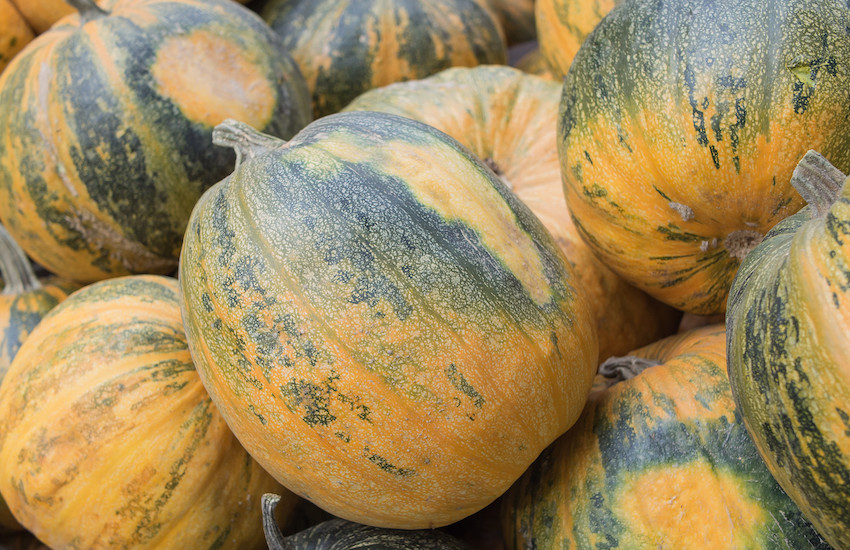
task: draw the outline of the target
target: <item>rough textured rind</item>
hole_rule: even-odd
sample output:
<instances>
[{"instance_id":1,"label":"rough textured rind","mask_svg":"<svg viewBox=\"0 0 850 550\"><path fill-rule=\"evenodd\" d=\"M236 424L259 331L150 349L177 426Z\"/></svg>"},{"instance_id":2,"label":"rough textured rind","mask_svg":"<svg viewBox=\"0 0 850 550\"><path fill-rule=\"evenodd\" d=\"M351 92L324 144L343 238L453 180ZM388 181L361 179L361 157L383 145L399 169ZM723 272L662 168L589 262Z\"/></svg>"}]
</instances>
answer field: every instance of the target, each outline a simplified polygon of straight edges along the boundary
<instances>
[{"instance_id":1,"label":"rough textured rind","mask_svg":"<svg viewBox=\"0 0 850 550\"><path fill-rule=\"evenodd\" d=\"M611 385L598 382L580 419L565 435L549 446L502 500L503 528L509 548L557 548L567 550L659 548L664 549L704 548L737 550L829 548L772 477L749 436L736 406L725 371L725 332L721 324L670 337L629 354L659 362L633 378Z\"/></svg>"},{"instance_id":2,"label":"rough textured rind","mask_svg":"<svg viewBox=\"0 0 850 550\"><path fill-rule=\"evenodd\" d=\"M850 222L850 187L845 185L840 196L824 217L815 217L809 206L778 224L742 264L731 290L727 315L729 372L735 397L747 426L773 475L828 541L837 548L844 548L850 537L850 353Z\"/></svg>"},{"instance_id":3,"label":"rough textured rind","mask_svg":"<svg viewBox=\"0 0 850 550\"><path fill-rule=\"evenodd\" d=\"M279 40L255 13L230 1L117 0L110 15L96 16L80 28L78 15L70 16L36 39L15 58L0 80L0 219L31 257L58 275L84 282L130 273L173 273L188 215L203 191L227 174L233 162L233 152L211 145L212 127L228 117L238 118L277 136L290 137L310 120L309 98L305 82Z\"/></svg>"},{"instance_id":4,"label":"rough textured rind","mask_svg":"<svg viewBox=\"0 0 850 550\"><path fill-rule=\"evenodd\" d=\"M19 522L52 548L87 549L114 548L184 549L189 548L263 548L259 495L283 490L244 450L215 409L194 368L180 318L177 280L158 276L130 276L92 284L72 294L45 317L21 347L0 389L0 491ZM297 500L286 491L281 513L288 514Z\"/></svg>"},{"instance_id":5,"label":"rough textured rind","mask_svg":"<svg viewBox=\"0 0 850 550\"><path fill-rule=\"evenodd\" d=\"M797 161L810 148L818 149L839 168L850 169L850 35L850 13L845 2L789 0L777 2L726 0L716 2L639 0L614 7L585 41L566 76L560 111L558 140L568 205L582 235L605 263L632 283L665 302L685 311L702 315L725 312L727 293L748 243L753 245L777 222L800 208L803 203L788 181Z\"/></svg>"},{"instance_id":6,"label":"rough textured rind","mask_svg":"<svg viewBox=\"0 0 850 550\"><path fill-rule=\"evenodd\" d=\"M231 176L204 194L191 216L180 264L184 322L195 362L216 404L246 448L287 487L342 518L378 526L412 529L449 524L482 508L504 491L544 447L574 422L588 393L595 366L596 338L590 314L556 245L537 219L476 158L449 136L415 121L383 113L349 112L319 118L288 143L244 161Z\"/></svg>"},{"instance_id":7,"label":"rough textured rind","mask_svg":"<svg viewBox=\"0 0 850 550\"><path fill-rule=\"evenodd\" d=\"M521 199L543 223L565 255L576 277L576 285L584 294L596 320L600 360L622 354L675 332L681 314L670 307L660 303L621 279L598 260L579 234L571 220L563 195L556 141L556 124L561 85L508 67L487 65L470 68L451 68L425 79L393 84L364 93L347 106L344 111L382 111L421 121L451 135L489 165L517 197Z\"/></svg>"},{"instance_id":8,"label":"rough textured rind","mask_svg":"<svg viewBox=\"0 0 850 550\"><path fill-rule=\"evenodd\" d=\"M314 114L316 118L339 111L360 93L395 82L421 78L453 66L474 66L480 64L507 64L507 48L498 23L493 13L480 3L484 0L405 0L390 2L375 0L272 0L263 8L262 16L282 38L285 45L301 68L312 94Z\"/></svg>"}]
</instances>

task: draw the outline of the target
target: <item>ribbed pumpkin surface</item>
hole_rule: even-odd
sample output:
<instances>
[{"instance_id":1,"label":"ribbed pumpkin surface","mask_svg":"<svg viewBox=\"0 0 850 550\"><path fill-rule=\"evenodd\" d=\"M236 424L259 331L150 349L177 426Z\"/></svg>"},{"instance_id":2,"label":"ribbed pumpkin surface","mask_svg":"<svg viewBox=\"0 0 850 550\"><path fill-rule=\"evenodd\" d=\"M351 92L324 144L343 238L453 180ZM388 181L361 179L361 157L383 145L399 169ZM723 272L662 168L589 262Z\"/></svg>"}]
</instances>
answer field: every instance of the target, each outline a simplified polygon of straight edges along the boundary
<instances>
[{"instance_id":1,"label":"ribbed pumpkin surface","mask_svg":"<svg viewBox=\"0 0 850 550\"><path fill-rule=\"evenodd\" d=\"M350 112L327 116L312 123L284 146L257 153L201 198L192 214L180 262L185 326L200 375L222 414L250 453L289 488L344 519L380 526L414 528L448 524L481 509L508 488L540 451L575 420L586 398L595 369L596 339L591 317L557 248L538 220L456 141L429 126L390 114Z\"/></svg>"},{"instance_id":2,"label":"ribbed pumpkin surface","mask_svg":"<svg viewBox=\"0 0 850 550\"><path fill-rule=\"evenodd\" d=\"M725 368L725 330L715 325L670 337L630 354L659 364L606 389L601 381L578 422L544 452L503 499L503 526L509 548L612 549L696 549L735 550L829 548L771 476L749 436L733 400Z\"/></svg>"},{"instance_id":3,"label":"ribbed pumpkin surface","mask_svg":"<svg viewBox=\"0 0 850 550\"><path fill-rule=\"evenodd\" d=\"M25 20L10 0L0 0L0 72L2 72L11 59L27 44L34 38L34 33Z\"/></svg>"},{"instance_id":4,"label":"ribbed pumpkin surface","mask_svg":"<svg viewBox=\"0 0 850 550\"><path fill-rule=\"evenodd\" d=\"M730 293L727 315L729 370L733 391L750 432L776 479L836 549L845 547L850 537L850 289L847 284L850 273L850 186L845 184L836 201L820 215L809 206L777 225L742 264Z\"/></svg>"},{"instance_id":5,"label":"ribbed pumpkin surface","mask_svg":"<svg viewBox=\"0 0 850 550\"><path fill-rule=\"evenodd\" d=\"M345 110L380 111L400 115L426 123L454 137L487 163L544 224L566 256L576 276L577 285L585 296L596 320L600 360L622 354L674 332L680 316L678 312L654 300L624 281L601 263L582 239L571 220L563 194L556 140L556 124L561 85L505 66L480 66L473 68L452 68L422 80L394 84L367 92L353 101Z\"/></svg>"},{"instance_id":6,"label":"ribbed pumpkin surface","mask_svg":"<svg viewBox=\"0 0 850 550\"><path fill-rule=\"evenodd\" d=\"M0 389L0 491L18 521L52 548L174 548L263 548L260 496L264 491L278 492L283 489L247 455L214 407L193 366L180 319L177 280L156 276L132 276L96 283L74 293L47 315L22 345ZM295 497L286 492L284 508L291 511Z\"/></svg>"},{"instance_id":7,"label":"ribbed pumpkin surface","mask_svg":"<svg viewBox=\"0 0 850 550\"><path fill-rule=\"evenodd\" d=\"M360 93L395 82L421 78L453 66L473 66L486 63L503 64L507 62L506 46L496 16L477 0L271 0L262 11L263 17L282 38L287 49L298 63L312 93L315 118L339 111Z\"/></svg>"},{"instance_id":8,"label":"ribbed pumpkin surface","mask_svg":"<svg viewBox=\"0 0 850 550\"><path fill-rule=\"evenodd\" d=\"M608 12L623 0L535 0L534 7L536 30L540 50L555 78L560 81L568 72L573 59L584 41Z\"/></svg>"},{"instance_id":9,"label":"ribbed pumpkin surface","mask_svg":"<svg viewBox=\"0 0 850 550\"><path fill-rule=\"evenodd\" d=\"M290 136L309 121L309 103L305 83L275 35L255 13L228 0L117 0L111 16L88 10L84 26L75 14L34 40L1 75L0 89L0 219L31 257L54 273L77 280L90 281L133 272L173 273L188 215L202 192L226 174L233 162L232 152L211 145L212 127L228 117L238 118L276 135Z\"/></svg>"},{"instance_id":10,"label":"ribbed pumpkin surface","mask_svg":"<svg viewBox=\"0 0 850 550\"><path fill-rule=\"evenodd\" d=\"M581 233L607 265L631 282L665 302L691 313L710 314L725 311L727 293L742 256L777 222L800 208L804 202L788 183L796 162L811 147L819 150L840 168L850 168L850 119L845 108L850 102L850 13L845 2L797 0L774 2L744 0L659 2L639 0L615 7L583 44L566 77L559 124L559 146L568 204Z\"/></svg>"}]
</instances>

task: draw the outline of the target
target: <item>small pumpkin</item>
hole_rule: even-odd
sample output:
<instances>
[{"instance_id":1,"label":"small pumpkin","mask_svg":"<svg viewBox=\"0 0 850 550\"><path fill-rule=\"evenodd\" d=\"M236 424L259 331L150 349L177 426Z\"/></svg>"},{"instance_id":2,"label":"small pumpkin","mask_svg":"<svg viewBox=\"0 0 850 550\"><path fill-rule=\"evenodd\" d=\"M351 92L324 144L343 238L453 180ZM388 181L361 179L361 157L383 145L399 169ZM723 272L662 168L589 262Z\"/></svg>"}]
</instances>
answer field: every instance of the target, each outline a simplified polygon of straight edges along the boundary
<instances>
[{"instance_id":1,"label":"small pumpkin","mask_svg":"<svg viewBox=\"0 0 850 550\"><path fill-rule=\"evenodd\" d=\"M317 119L286 144L233 122L219 126L215 140L235 146L242 160L232 175L203 194L190 219L179 267L184 323L200 376L221 413L248 451L285 486L342 519L380 527L414 529L450 524L485 507L509 487L546 445L568 428L580 412L596 369L597 342L592 318L566 262L539 221L482 162L451 137L427 125L406 118L379 112L344 112Z\"/></svg>"},{"instance_id":2,"label":"small pumpkin","mask_svg":"<svg viewBox=\"0 0 850 550\"><path fill-rule=\"evenodd\" d=\"M365 550L472 550L468 545L446 533L436 530L409 530L389 529L369 526L336 518L329 519L285 538L278 526L274 513L280 499L279 495L268 493L262 496L263 516L263 527L269 550L341 550L355 548Z\"/></svg>"},{"instance_id":3,"label":"small pumpkin","mask_svg":"<svg viewBox=\"0 0 850 550\"><path fill-rule=\"evenodd\" d=\"M177 280L165 276L139 275L111 279L86 286L68 297L45 317L21 347L0 389L0 492L21 524L52 548L133 548L144 549L227 548L263 548L259 495L267 491L285 495L280 520L284 520L297 502L245 452L213 405L196 372L190 356L180 316Z\"/></svg>"},{"instance_id":4,"label":"small pumpkin","mask_svg":"<svg viewBox=\"0 0 850 550\"><path fill-rule=\"evenodd\" d=\"M287 49L299 65L312 94L313 113L316 118L339 111L358 95L370 89L399 81L421 78L453 66L472 66L480 64L507 64L507 48L497 19L481 0L399 0L392 2L372 0L270 0L263 9L262 16L281 37Z\"/></svg>"},{"instance_id":5,"label":"small pumpkin","mask_svg":"<svg viewBox=\"0 0 850 550\"><path fill-rule=\"evenodd\" d=\"M595 28L608 12L624 0L535 0L534 13L540 52L555 79L561 81L568 71L573 59L586 38Z\"/></svg>"},{"instance_id":6,"label":"small pumpkin","mask_svg":"<svg viewBox=\"0 0 850 550\"><path fill-rule=\"evenodd\" d=\"M561 84L523 73L511 67L486 65L470 68L451 68L421 80L393 84L364 93L346 107L344 111L382 111L421 121L454 137L485 162L513 192L543 222L570 264L595 318L600 360L619 355L675 332L681 313L651 298L616 275L595 257L573 224L563 195L556 141L557 110L561 91Z\"/></svg>"},{"instance_id":7,"label":"small pumpkin","mask_svg":"<svg viewBox=\"0 0 850 550\"><path fill-rule=\"evenodd\" d=\"M566 550L609 548L711 549L724 550L781 548L829 550L828 546L772 477L747 431L734 401L726 372L724 327L722 323L675 335L603 364L581 420L544 452L503 498L503 528L508 548L558 548Z\"/></svg>"},{"instance_id":8,"label":"small pumpkin","mask_svg":"<svg viewBox=\"0 0 850 550\"><path fill-rule=\"evenodd\" d=\"M837 548L843 548L850 539L850 482L850 413L850 378L847 368L850 351L850 288L846 285L850 259L850 188L844 174L813 150L803 157L791 180L809 205L775 226L742 264L730 292L727 316L729 372L733 392L748 429L774 477L828 541Z\"/></svg>"},{"instance_id":9,"label":"small pumpkin","mask_svg":"<svg viewBox=\"0 0 850 550\"><path fill-rule=\"evenodd\" d=\"M10 0L0 0L0 72L2 72L11 59L27 44L34 38L34 33L25 20Z\"/></svg>"},{"instance_id":10,"label":"small pumpkin","mask_svg":"<svg viewBox=\"0 0 850 550\"><path fill-rule=\"evenodd\" d=\"M850 99L850 15L845 2L834 0L787 0L766 3L759 0L687 0L676 2L637 0L615 6L586 39L566 75L559 112L558 143L567 202L579 232L603 262L628 281L662 301L684 311L702 315L724 313L728 291L741 260L776 223L802 207L804 202L789 182L797 160L810 148L817 148L838 167L850 170L850 119L845 111Z\"/></svg>"},{"instance_id":11,"label":"small pumpkin","mask_svg":"<svg viewBox=\"0 0 850 550\"><path fill-rule=\"evenodd\" d=\"M309 97L302 76L273 31L252 11L229 0L117 0L108 13L89 0L71 0L81 13L69 16L27 46L0 75L0 219L30 257L58 275L86 282L132 273L174 273L188 214L202 192L226 174L233 162L232 152L211 145L212 127L229 116L238 116L272 134L289 137L309 121Z\"/></svg>"}]
</instances>

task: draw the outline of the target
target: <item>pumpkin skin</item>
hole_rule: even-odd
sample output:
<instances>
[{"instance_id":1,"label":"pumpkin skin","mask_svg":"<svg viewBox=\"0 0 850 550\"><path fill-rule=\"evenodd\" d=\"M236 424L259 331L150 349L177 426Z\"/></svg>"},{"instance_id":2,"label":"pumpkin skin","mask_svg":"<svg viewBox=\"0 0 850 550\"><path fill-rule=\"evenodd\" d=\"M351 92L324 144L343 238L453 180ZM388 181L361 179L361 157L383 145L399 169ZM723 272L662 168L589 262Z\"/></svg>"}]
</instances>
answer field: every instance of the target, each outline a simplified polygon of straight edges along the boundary
<instances>
[{"instance_id":1,"label":"pumpkin skin","mask_svg":"<svg viewBox=\"0 0 850 550\"><path fill-rule=\"evenodd\" d=\"M373 526L412 529L450 524L487 506L512 484L543 448L569 427L581 410L595 371L597 342L590 311L573 286L570 269L541 223L475 156L446 134L413 120L378 112L346 112L319 118L286 144L265 137L266 145L239 146L245 160L232 175L205 193L192 212L180 262L183 315L192 354L211 397L247 450L286 487L338 517ZM219 143L247 138L229 124Z\"/></svg>"},{"instance_id":2,"label":"pumpkin skin","mask_svg":"<svg viewBox=\"0 0 850 550\"><path fill-rule=\"evenodd\" d=\"M366 92L346 107L344 111L381 111L407 117L431 125L455 138L486 162L544 224L566 257L595 317L600 360L622 354L676 332L681 313L656 301L623 280L602 264L584 242L572 222L563 195L555 135L561 85L505 66L480 66L473 68L452 68L421 80L394 84Z\"/></svg>"},{"instance_id":3,"label":"pumpkin skin","mask_svg":"<svg viewBox=\"0 0 850 550\"><path fill-rule=\"evenodd\" d=\"M85 282L131 273L174 273L188 214L203 191L224 176L233 162L233 152L211 145L212 127L230 116L237 116L275 135L290 136L309 121L309 99L303 79L278 39L256 13L229 0L117 0L110 15L99 11L89 2L85 3L84 25L77 14L68 17L29 44L0 76L0 219L30 257L58 275Z\"/></svg>"},{"instance_id":4,"label":"pumpkin skin","mask_svg":"<svg viewBox=\"0 0 850 550\"><path fill-rule=\"evenodd\" d=\"M18 521L51 548L262 548L260 494L284 490L241 447L214 407L193 366L180 317L177 281L168 277L141 275L111 279L83 287L51 311L23 344L0 388L0 461L4 466L0 490ZM280 513L285 516L293 509L297 497L286 491Z\"/></svg>"},{"instance_id":5,"label":"pumpkin skin","mask_svg":"<svg viewBox=\"0 0 850 550\"><path fill-rule=\"evenodd\" d=\"M615 7L584 42L565 79L558 126L558 141L567 202L579 231L606 265L643 290L678 309L701 315L724 313L728 291L740 261L774 224L801 208L804 202L789 183L793 168L808 148L819 148L836 166L850 168L850 119L845 115L850 96L850 15L845 2L788 0L776 3L747 0L660 2L640 0Z\"/></svg>"},{"instance_id":6,"label":"pumpkin skin","mask_svg":"<svg viewBox=\"0 0 850 550\"><path fill-rule=\"evenodd\" d=\"M586 38L609 12L623 0L536 0L534 8L535 14L535 21L540 51L555 79L561 81L568 71L573 59Z\"/></svg>"},{"instance_id":7,"label":"pumpkin skin","mask_svg":"<svg viewBox=\"0 0 850 550\"><path fill-rule=\"evenodd\" d=\"M776 225L744 261L732 285L727 315L729 371L734 396L757 447L777 481L831 544L842 549L850 538L850 485L844 481L850 478L850 437L847 426L850 378L847 367L850 350L850 290L846 286L850 248L847 237L850 218L850 189L841 173L837 171L835 193L823 204L813 201L801 211ZM800 162L803 169L812 166L812 152ZM793 179L797 180L807 176L796 171Z\"/></svg>"},{"instance_id":8,"label":"pumpkin skin","mask_svg":"<svg viewBox=\"0 0 850 550\"><path fill-rule=\"evenodd\" d=\"M538 46L525 54L517 60L514 66L524 72L552 80L557 80Z\"/></svg>"},{"instance_id":9,"label":"pumpkin skin","mask_svg":"<svg viewBox=\"0 0 850 550\"><path fill-rule=\"evenodd\" d=\"M654 364L632 378L611 385L611 381L598 380L579 421L563 436L550 446L503 498L503 527L508 548L614 549L649 548L674 549L686 548L739 549L786 548L829 548L771 476L749 436L733 400L725 365L725 333L723 325L713 325L667 338L633 352L632 356Z\"/></svg>"},{"instance_id":10,"label":"pumpkin skin","mask_svg":"<svg viewBox=\"0 0 850 550\"><path fill-rule=\"evenodd\" d=\"M10 0L0 0L0 72L2 72L12 58L27 44L34 38L34 33L25 20Z\"/></svg>"},{"instance_id":11,"label":"pumpkin skin","mask_svg":"<svg viewBox=\"0 0 850 550\"><path fill-rule=\"evenodd\" d=\"M500 26L493 13L478 0L398 0L391 2L376 0L271 0L261 12L264 19L281 36L286 48L300 66L312 95L314 118L338 112L354 98L367 90L399 81L418 79L453 66L472 66L480 64L507 64L507 49Z\"/></svg>"}]
</instances>

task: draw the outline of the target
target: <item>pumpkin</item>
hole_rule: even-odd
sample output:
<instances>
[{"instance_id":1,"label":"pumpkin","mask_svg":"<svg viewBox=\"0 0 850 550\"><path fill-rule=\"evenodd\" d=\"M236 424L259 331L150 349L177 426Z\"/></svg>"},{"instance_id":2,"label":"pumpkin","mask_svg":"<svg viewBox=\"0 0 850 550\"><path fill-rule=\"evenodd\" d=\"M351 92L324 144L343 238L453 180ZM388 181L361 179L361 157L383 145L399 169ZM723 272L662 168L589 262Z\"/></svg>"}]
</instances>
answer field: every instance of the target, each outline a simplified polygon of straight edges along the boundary
<instances>
[{"instance_id":1,"label":"pumpkin","mask_svg":"<svg viewBox=\"0 0 850 550\"><path fill-rule=\"evenodd\" d=\"M188 214L202 192L226 174L233 161L233 152L212 146L212 128L228 116L237 116L275 135L289 136L309 121L309 99L303 79L278 39L257 14L229 0L117 0L111 13L106 13L89 0L73 0L82 13L68 17L28 45L0 75L0 219L29 256L55 274L85 282L131 273L174 273Z\"/></svg>"},{"instance_id":2,"label":"pumpkin","mask_svg":"<svg viewBox=\"0 0 850 550\"><path fill-rule=\"evenodd\" d=\"M329 519L285 538L277 524L274 512L280 499L279 495L267 493L262 496L263 516L263 527L269 550L341 550L349 548L383 550L471 550L468 545L446 533L436 530L409 530L389 529L369 526L336 518Z\"/></svg>"},{"instance_id":3,"label":"pumpkin","mask_svg":"<svg viewBox=\"0 0 850 550\"><path fill-rule=\"evenodd\" d=\"M850 252L847 236L850 225L850 188L843 173L812 150L801 161L791 180L809 205L775 226L742 264L730 292L727 316L729 369L732 390L746 424L760 452L777 481L831 544L842 549L850 538L850 483L850 420L850 377L847 370L850 342L850 289L846 286Z\"/></svg>"},{"instance_id":4,"label":"pumpkin","mask_svg":"<svg viewBox=\"0 0 850 550\"><path fill-rule=\"evenodd\" d=\"M543 453L503 498L503 528L508 548L612 549L619 548L700 549L829 548L770 474L750 438L735 405L726 373L725 332L722 323L675 335L603 364L595 388L579 421Z\"/></svg>"},{"instance_id":5,"label":"pumpkin","mask_svg":"<svg viewBox=\"0 0 850 550\"><path fill-rule=\"evenodd\" d=\"M448 135L411 119L378 112L345 112L317 119L286 144L234 122L217 127L216 142L233 144L243 160L232 174L203 195L190 218L179 267L185 327L198 371L219 410L247 450L286 487L340 518L379 527L413 529L447 525L486 507L515 481L543 448L574 423L587 396L596 366L597 344L593 321L568 265L539 221L477 157Z\"/></svg>"},{"instance_id":6,"label":"pumpkin","mask_svg":"<svg viewBox=\"0 0 850 550\"><path fill-rule=\"evenodd\" d=\"M555 79L561 81L568 71L573 59L586 38L595 28L608 12L624 0L536 0L534 7L535 23L540 51Z\"/></svg>"},{"instance_id":7,"label":"pumpkin","mask_svg":"<svg viewBox=\"0 0 850 550\"><path fill-rule=\"evenodd\" d=\"M507 48L498 22L492 12L479 0L399 0L392 2L372 0L270 0L261 11L262 16L281 37L287 49L299 65L312 94L313 112L316 118L339 111L358 95L370 89L399 81L421 78L453 66L471 66L490 63L504 65L507 61Z\"/></svg>"},{"instance_id":8,"label":"pumpkin","mask_svg":"<svg viewBox=\"0 0 850 550\"><path fill-rule=\"evenodd\" d=\"M850 122L845 107L850 101L850 15L845 2L796 0L766 3L758 0L656 2L639 0L619 5L610 12L584 42L565 78L558 127L558 146L568 206L581 235L604 262L622 277L664 302L690 313L705 315L724 313L728 291L740 262L772 226L803 206L803 200L789 183L796 161L810 148L818 148L839 167L850 168Z\"/></svg>"},{"instance_id":9,"label":"pumpkin","mask_svg":"<svg viewBox=\"0 0 850 550\"><path fill-rule=\"evenodd\" d=\"M10 0L0 0L0 72L2 72L11 59L27 44L34 38L34 33L27 23Z\"/></svg>"},{"instance_id":10,"label":"pumpkin","mask_svg":"<svg viewBox=\"0 0 850 550\"><path fill-rule=\"evenodd\" d=\"M490 166L502 180L532 211L549 231L573 268L579 286L587 297L596 322L600 360L621 354L675 332L680 316L679 312L654 300L621 279L596 258L573 225L563 196L556 140L557 112L561 85L506 66L480 66L473 68L452 68L421 80L394 84L364 93L346 107L346 111L381 111L403 116L426 123L454 137Z\"/></svg>"},{"instance_id":11,"label":"pumpkin","mask_svg":"<svg viewBox=\"0 0 850 550\"><path fill-rule=\"evenodd\" d=\"M213 405L193 366L181 321L176 279L153 275L138 275L110 279L80 288L50 312L23 343L0 389L0 462L4 470L0 480L0 492L20 523L51 548L263 548L259 495L265 492L280 492L284 489L245 452ZM298 499L285 491L280 520L292 510Z\"/></svg>"},{"instance_id":12,"label":"pumpkin","mask_svg":"<svg viewBox=\"0 0 850 550\"><path fill-rule=\"evenodd\" d=\"M493 12L504 33L507 45L511 46L535 40L536 36L535 23L535 0L480 0Z\"/></svg>"}]
</instances>

